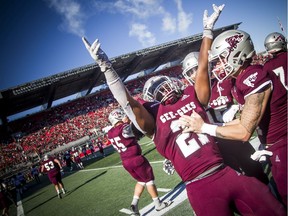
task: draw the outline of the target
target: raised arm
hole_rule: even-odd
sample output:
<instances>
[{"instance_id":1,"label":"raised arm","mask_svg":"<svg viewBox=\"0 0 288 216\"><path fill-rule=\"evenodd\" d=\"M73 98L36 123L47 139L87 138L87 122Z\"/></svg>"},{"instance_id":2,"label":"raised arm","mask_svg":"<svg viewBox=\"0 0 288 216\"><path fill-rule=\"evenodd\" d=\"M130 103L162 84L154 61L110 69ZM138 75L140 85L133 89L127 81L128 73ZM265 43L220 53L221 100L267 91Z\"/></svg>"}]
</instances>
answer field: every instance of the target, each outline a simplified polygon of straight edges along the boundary
<instances>
[{"instance_id":1,"label":"raised arm","mask_svg":"<svg viewBox=\"0 0 288 216\"><path fill-rule=\"evenodd\" d=\"M101 70L104 74L108 85L114 97L118 102L121 106L129 118L137 128L139 130L144 134L150 137L154 134L155 124L154 120L151 114L145 109L143 105L142 105L132 97L120 78L114 69L113 70L112 64L109 60L105 52L100 48L100 44L97 38L91 46L85 37L83 37L82 40L86 48L92 57L96 62L99 66Z\"/></svg>"},{"instance_id":2,"label":"raised arm","mask_svg":"<svg viewBox=\"0 0 288 216\"><path fill-rule=\"evenodd\" d=\"M214 4L213 5L213 10L214 10L213 14L209 17L208 16L208 11L206 10L204 11L203 20L203 24L204 28L203 33L203 39L201 44L198 62L198 68L194 86L198 98L202 105L207 106L209 102L211 91L209 70L208 63L208 52L210 49L212 44L213 38L213 33L212 31L214 27L214 25L221 13L225 5L224 4L219 6L219 7Z\"/></svg>"}]
</instances>

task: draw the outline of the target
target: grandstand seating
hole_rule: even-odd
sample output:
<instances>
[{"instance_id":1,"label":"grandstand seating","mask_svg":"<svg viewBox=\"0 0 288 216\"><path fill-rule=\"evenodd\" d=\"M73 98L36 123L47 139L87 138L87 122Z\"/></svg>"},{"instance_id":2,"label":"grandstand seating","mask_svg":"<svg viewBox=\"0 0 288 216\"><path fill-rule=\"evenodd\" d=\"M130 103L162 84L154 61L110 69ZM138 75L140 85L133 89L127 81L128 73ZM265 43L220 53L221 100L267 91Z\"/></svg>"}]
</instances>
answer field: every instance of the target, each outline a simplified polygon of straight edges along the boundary
<instances>
[{"instance_id":1,"label":"grandstand seating","mask_svg":"<svg viewBox=\"0 0 288 216\"><path fill-rule=\"evenodd\" d=\"M105 133L102 133L102 129L109 125L107 118L110 112L118 105L109 90L106 89L82 98L67 102L47 110L9 122L8 126L11 134L21 134L22 137L18 137L13 139L6 139L0 136L2 144L0 160L0 176L20 166L27 166L33 164L33 154L41 155L54 149L86 136L101 138L105 144ZM129 81L125 84L131 93L133 97L140 97L142 88L146 80L156 73ZM183 79L181 73L181 68L179 65L157 71L157 74L166 75Z\"/></svg>"}]
</instances>

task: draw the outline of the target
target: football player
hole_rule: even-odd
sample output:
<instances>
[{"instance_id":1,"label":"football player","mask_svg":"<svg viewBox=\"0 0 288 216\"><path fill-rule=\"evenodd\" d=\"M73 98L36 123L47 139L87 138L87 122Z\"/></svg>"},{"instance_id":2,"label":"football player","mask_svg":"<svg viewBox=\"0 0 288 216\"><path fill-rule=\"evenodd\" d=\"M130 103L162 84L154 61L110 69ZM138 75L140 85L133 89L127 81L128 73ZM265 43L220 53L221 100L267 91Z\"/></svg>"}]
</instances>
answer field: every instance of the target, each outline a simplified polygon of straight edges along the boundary
<instances>
[{"instance_id":1,"label":"football player","mask_svg":"<svg viewBox=\"0 0 288 216\"><path fill-rule=\"evenodd\" d=\"M104 74L108 85L113 95L133 123L147 136L152 138L156 146L157 151L164 157L171 161L176 171L186 185L187 194L191 205L197 216L206 215L215 215L215 211L219 215L233 215L234 205L241 214L262 215L285 215L284 207L281 204L272 194L266 185L254 178L248 177L237 172L231 168L223 164L223 159L214 140L211 135L192 133L183 133L183 127L180 127L178 123L179 117L185 114L190 116L195 109L208 123L208 118L204 106L208 105L210 93L210 79L208 73L208 51L211 47L213 36L213 27L221 12L225 5L217 6L213 4L214 13L208 17L207 9L204 12L203 21L204 27L202 44L200 50L200 61L198 65L198 70L194 86L189 86L183 90L178 87L172 79L166 76L160 76L152 77L146 81L143 90L143 99L147 101L143 105L133 98L125 87L112 65L104 51L100 48L100 44L97 39L91 46L85 38L82 38L85 45L91 56L97 63Z\"/></svg>"},{"instance_id":2,"label":"football player","mask_svg":"<svg viewBox=\"0 0 288 216\"><path fill-rule=\"evenodd\" d=\"M78 149L74 147L72 147L72 149L71 153L73 162L74 162L79 169L84 169L83 163L80 157L80 155Z\"/></svg>"},{"instance_id":3,"label":"football player","mask_svg":"<svg viewBox=\"0 0 288 216\"><path fill-rule=\"evenodd\" d=\"M223 157L225 164L242 173L248 176L252 176L257 178L264 183L268 185L269 180L262 167L262 164L258 161L253 160L250 156L256 151L249 142L244 142L236 140L227 140L216 137L216 141L220 151ZM232 95L232 88L233 84L231 79L226 79L220 82L211 73L211 95L209 103L206 111L208 115L210 122L216 124L222 125L235 119L235 115L238 111L240 109L239 104L234 104L234 99ZM183 75L190 85L194 85L198 67L199 52L191 52L186 56L182 62Z\"/></svg>"},{"instance_id":4,"label":"football player","mask_svg":"<svg viewBox=\"0 0 288 216\"><path fill-rule=\"evenodd\" d=\"M288 80L287 69L287 41L285 37L281 34L277 32L272 32L274 33L271 33L265 38L264 45L267 52L272 55L272 59L271 57L264 65L264 70L266 70L269 72L274 72L279 78L281 82L288 91L288 83L287 78Z\"/></svg>"},{"instance_id":5,"label":"football player","mask_svg":"<svg viewBox=\"0 0 288 216\"><path fill-rule=\"evenodd\" d=\"M48 173L48 177L50 181L54 186L57 193L58 198L62 198L61 194L61 190L64 195L66 192L63 182L62 183L62 178L61 173L62 175L63 171L61 163L58 159L54 158L48 154L45 154L43 160L43 161L41 164L41 169L40 169L42 173Z\"/></svg>"},{"instance_id":6,"label":"football player","mask_svg":"<svg viewBox=\"0 0 288 216\"><path fill-rule=\"evenodd\" d=\"M250 36L247 32L240 30L229 30L218 35L213 42L209 56L209 60L213 65L212 71L218 80L222 81L230 77L234 78L233 96L243 107L240 118L233 121L223 126L206 124L196 112L193 117L187 116L182 116L182 125L189 121L189 127L186 131L193 131L199 133L204 133L226 139L234 139L244 141L248 141L257 127L259 127L258 134L260 141L267 150L256 151L252 157L256 159L260 159L262 155L269 154L272 167L272 174L277 186L278 191L281 195L283 204L287 207L287 91L280 81L276 74L263 69L262 65L251 65L252 58L255 54L255 50Z\"/></svg>"},{"instance_id":7,"label":"football player","mask_svg":"<svg viewBox=\"0 0 288 216\"><path fill-rule=\"evenodd\" d=\"M133 132L132 125L124 119L126 115L125 114L122 109L118 108L112 111L109 115L108 119L112 126L108 133L108 138L111 142L112 146L116 149L119 154L122 161L123 166L127 171L137 182L135 186L134 194L133 199L131 205L131 209L134 215L139 215L138 205L139 199L146 186L149 193L153 200L155 207L156 211L159 211L165 208L171 204L171 202L160 202L158 195L157 189L154 182L154 175L153 170L148 160L142 155L142 151ZM126 121L126 123L123 122Z\"/></svg>"}]
</instances>

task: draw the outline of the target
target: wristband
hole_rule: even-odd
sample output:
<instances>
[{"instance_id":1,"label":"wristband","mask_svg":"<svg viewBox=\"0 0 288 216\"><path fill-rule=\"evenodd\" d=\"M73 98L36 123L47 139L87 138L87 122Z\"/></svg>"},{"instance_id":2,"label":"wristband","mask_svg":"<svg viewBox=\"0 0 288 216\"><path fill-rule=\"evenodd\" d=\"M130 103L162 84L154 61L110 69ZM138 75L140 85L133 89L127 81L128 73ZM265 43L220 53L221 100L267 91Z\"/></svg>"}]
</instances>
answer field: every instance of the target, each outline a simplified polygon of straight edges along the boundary
<instances>
[{"instance_id":1,"label":"wristband","mask_svg":"<svg viewBox=\"0 0 288 216\"><path fill-rule=\"evenodd\" d=\"M203 34L202 38L207 37L211 39L212 41L213 39L213 33L211 29L205 29L203 30Z\"/></svg>"},{"instance_id":2,"label":"wristband","mask_svg":"<svg viewBox=\"0 0 288 216\"><path fill-rule=\"evenodd\" d=\"M215 125L204 123L201 128L202 133L205 133L210 135L216 137L216 130L218 126L216 125Z\"/></svg>"}]
</instances>

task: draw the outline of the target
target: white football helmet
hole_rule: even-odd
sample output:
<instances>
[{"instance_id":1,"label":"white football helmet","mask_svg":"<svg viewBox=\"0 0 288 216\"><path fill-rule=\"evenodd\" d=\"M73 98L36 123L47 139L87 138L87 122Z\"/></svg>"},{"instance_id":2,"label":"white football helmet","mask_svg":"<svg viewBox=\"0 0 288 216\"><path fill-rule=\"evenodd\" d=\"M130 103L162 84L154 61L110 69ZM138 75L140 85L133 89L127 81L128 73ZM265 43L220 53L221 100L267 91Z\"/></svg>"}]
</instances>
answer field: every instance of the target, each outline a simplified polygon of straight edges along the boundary
<instances>
[{"instance_id":1,"label":"white football helmet","mask_svg":"<svg viewBox=\"0 0 288 216\"><path fill-rule=\"evenodd\" d=\"M212 72L216 78L220 81L222 81L228 77L233 76L245 62L246 60L251 58L255 55L255 51L253 43L249 34L243 31L239 30L229 30L222 33L215 38L212 44L211 51L209 54L209 61L212 65Z\"/></svg>"},{"instance_id":2,"label":"white football helmet","mask_svg":"<svg viewBox=\"0 0 288 216\"><path fill-rule=\"evenodd\" d=\"M182 94L181 86L180 85L181 81L179 79L175 78L171 78L167 76L159 75L160 76L155 76L148 79L145 84L143 90L143 99L146 101L157 101L165 105L170 104L172 104L176 102Z\"/></svg>"},{"instance_id":3,"label":"white football helmet","mask_svg":"<svg viewBox=\"0 0 288 216\"><path fill-rule=\"evenodd\" d=\"M44 161L47 161L49 158L49 154L45 154L43 158Z\"/></svg>"},{"instance_id":4,"label":"white football helmet","mask_svg":"<svg viewBox=\"0 0 288 216\"><path fill-rule=\"evenodd\" d=\"M277 32L272 32L274 33L270 33L265 39L264 44L265 48L268 53L274 53L280 51L287 51L287 43L285 37L281 34Z\"/></svg>"},{"instance_id":5,"label":"white football helmet","mask_svg":"<svg viewBox=\"0 0 288 216\"><path fill-rule=\"evenodd\" d=\"M192 85L194 84L194 78L192 77L195 77L198 67L198 64L199 52L192 52L187 55L186 56L182 62L182 73L186 80Z\"/></svg>"},{"instance_id":6,"label":"white football helmet","mask_svg":"<svg viewBox=\"0 0 288 216\"><path fill-rule=\"evenodd\" d=\"M118 109L115 109L109 114L108 119L109 121L112 125L113 126L120 121L123 121L123 119L126 115L122 109L120 108L116 108Z\"/></svg>"}]
</instances>

